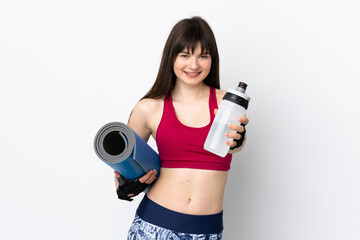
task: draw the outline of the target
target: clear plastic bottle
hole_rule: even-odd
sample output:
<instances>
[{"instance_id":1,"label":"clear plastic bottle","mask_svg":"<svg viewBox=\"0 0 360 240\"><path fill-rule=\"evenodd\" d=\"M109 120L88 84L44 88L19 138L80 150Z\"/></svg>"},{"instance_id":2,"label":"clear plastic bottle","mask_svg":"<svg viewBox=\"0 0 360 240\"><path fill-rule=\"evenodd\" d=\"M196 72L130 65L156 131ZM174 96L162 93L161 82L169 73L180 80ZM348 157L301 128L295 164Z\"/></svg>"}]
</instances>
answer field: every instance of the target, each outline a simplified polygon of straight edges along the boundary
<instances>
[{"instance_id":1,"label":"clear plastic bottle","mask_svg":"<svg viewBox=\"0 0 360 240\"><path fill-rule=\"evenodd\" d=\"M225 132L235 132L235 131L228 129L228 124L239 124L238 118L245 115L250 99L246 94L246 90L247 84L242 82L241 81L236 89L237 90L229 89L223 98L210 130L207 137L204 145L204 149L217 155L223 157L225 157L228 152L230 147L225 142L231 139L225 136Z\"/></svg>"}]
</instances>

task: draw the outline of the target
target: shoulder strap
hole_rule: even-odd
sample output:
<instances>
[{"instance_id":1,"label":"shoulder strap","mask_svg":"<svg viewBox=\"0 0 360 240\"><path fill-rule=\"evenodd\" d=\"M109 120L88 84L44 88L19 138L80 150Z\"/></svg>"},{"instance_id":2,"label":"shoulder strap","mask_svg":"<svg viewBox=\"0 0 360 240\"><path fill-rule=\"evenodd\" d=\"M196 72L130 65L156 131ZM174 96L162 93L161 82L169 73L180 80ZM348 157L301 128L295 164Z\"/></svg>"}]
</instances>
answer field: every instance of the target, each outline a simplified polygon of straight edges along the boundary
<instances>
[{"instance_id":1,"label":"shoulder strap","mask_svg":"<svg viewBox=\"0 0 360 240\"><path fill-rule=\"evenodd\" d=\"M212 119L214 119L215 118L214 109L218 109L218 107L216 95L216 89L212 87L210 87L210 91L209 104L210 114Z\"/></svg>"},{"instance_id":2,"label":"shoulder strap","mask_svg":"<svg viewBox=\"0 0 360 240\"><path fill-rule=\"evenodd\" d=\"M171 103L171 96L170 94L166 96L165 96L164 100L163 111L163 117L167 115L169 112L169 108L172 106L168 105Z\"/></svg>"},{"instance_id":3,"label":"shoulder strap","mask_svg":"<svg viewBox=\"0 0 360 240\"><path fill-rule=\"evenodd\" d=\"M172 99L172 95L171 93L165 97L164 102L163 116L162 117L163 119L173 121L176 116L175 114L175 110L173 106Z\"/></svg>"}]
</instances>

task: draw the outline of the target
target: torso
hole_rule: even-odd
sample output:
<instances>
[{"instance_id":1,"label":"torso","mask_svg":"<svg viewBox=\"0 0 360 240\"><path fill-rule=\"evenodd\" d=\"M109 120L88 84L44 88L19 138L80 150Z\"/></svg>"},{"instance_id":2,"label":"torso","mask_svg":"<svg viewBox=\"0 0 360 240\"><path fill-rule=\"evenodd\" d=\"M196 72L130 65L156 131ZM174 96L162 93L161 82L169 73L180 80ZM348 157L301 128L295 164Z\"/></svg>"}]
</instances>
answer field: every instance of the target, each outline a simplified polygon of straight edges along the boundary
<instances>
[{"instance_id":1,"label":"torso","mask_svg":"<svg viewBox=\"0 0 360 240\"><path fill-rule=\"evenodd\" d=\"M156 181L147 194L150 199L166 208L183 213L197 215L203 215L219 213L223 207L223 199L225 186L228 174L228 171L222 171L206 170L182 168L161 168L159 179Z\"/></svg>"},{"instance_id":2,"label":"torso","mask_svg":"<svg viewBox=\"0 0 360 240\"><path fill-rule=\"evenodd\" d=\"M228 172L226 171L207 170L184 168L161 168L159 178L150 189L147 195L150 199L166 208L179 212L188 214L201 215L214 214L220 212L223 207L223 198ZM202 127L210 123L210 117L208 105L208 95L202 98L197 100L196 103L183 102L173 99L173 103L177 117L182 124L192 127ZM156 139L156 132L162 117L164 101L163 99L146 99L143 103L150 113L147 122L147 127L152 136ZM226 92L222 90L216 90L217 101L219 105L223 96Z\"/></svg>"}]
</instances>

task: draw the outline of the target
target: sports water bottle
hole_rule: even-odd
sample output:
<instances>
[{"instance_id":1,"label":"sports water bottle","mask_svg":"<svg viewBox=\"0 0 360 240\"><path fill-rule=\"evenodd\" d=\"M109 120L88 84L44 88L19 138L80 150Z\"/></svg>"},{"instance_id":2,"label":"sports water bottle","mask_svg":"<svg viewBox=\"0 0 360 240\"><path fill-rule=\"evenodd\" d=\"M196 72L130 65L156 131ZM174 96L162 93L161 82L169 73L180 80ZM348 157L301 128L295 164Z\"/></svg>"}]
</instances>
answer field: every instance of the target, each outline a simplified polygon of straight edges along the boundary
<instances>
[{"instance_id":1,"label":"sports water bottle","mask_svg":"<svg viewBox=\"0 0 360 240\"><path fill-rule=\"evenodd\" d=\"M204 145L204 149L217 155L223 157L225 157L228 152L230 147L225 142L231 139L226 137L225 132L236 132L233 130L228 129L228 124L239 124L238 117L244 116L247 109L250 98L245 94L247 85L246 83L240 82L236 90L228 89L227 93L224 96L209 132Z\"/></svg>"}]
</instances>

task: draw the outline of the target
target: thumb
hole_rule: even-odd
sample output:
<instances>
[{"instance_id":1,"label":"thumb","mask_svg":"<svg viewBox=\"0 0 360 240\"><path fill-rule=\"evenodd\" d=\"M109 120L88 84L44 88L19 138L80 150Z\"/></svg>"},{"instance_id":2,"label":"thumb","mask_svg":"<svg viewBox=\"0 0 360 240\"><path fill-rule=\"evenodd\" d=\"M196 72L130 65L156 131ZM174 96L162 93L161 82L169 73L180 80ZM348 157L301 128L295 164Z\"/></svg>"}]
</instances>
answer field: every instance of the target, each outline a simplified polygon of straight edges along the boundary
<instances>
[{"instance_id":1,"label":"thumb","mask_svg":"<svg viewBox=\"0 0 360 240\"><path fill-rule=\"evenodd\" d=\"M118 177L118 178L122 176L116 171L114 171L116 177Z\"/></svg>"}]
</instances>

